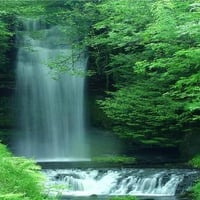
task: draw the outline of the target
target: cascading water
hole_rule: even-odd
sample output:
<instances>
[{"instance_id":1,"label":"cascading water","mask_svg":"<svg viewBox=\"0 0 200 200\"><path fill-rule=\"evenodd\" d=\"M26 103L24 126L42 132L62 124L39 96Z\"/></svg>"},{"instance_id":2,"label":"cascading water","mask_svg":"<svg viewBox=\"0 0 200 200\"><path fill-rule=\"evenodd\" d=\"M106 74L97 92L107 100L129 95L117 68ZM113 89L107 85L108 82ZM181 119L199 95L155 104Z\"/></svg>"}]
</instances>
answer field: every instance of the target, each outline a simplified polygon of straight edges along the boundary
<instances>
[{"instance_id":1,"label":"cascading water","mask_svg":"<svg viewBox=\"0 0 200 200\"><path fill-rule=\"evenodd\" d=\"M54 195L58 193L63 195L63 196L67 195L80 196L101 195L123 195L146 196L175 196L176 194L186 190L198 175L199 173L193 170L179 169L180 170L172 169L108 169L88 169L84 170L76 169L70 169L66 170L44 170L44 174L49 178L46 185L46 189L48 193ZM189 183L186 181L189 177Z\"/></svg>"},{"instance_id":2,"label":"cascading water","mask_svg":"<svg viewBox=\"0 0 200 200\"><path fill-rule=\"evenodd\" d=\"M16 92L18 127L18 134L15 135L13 148L16 155L21 155L44 161L51 160L78 160L88 158L85 137L84 112L84 77L76 75L74 76L66 73L61 75L58 80L54 80L46 63L52 62L61 57L69 58L72 54L72 47L60 43L66 36L62 34L58 27L47 28L41 24L39 20L31 20L27 19L23 21L23 27L24 31L18 31L17 42L19 47L17 57L16 82ZM73 64L73 67L77 70L85 70L87 58L82 54ZM72 60L65 64L70 66L61 66L67 68L72 66Z\"/></svg>"}]
</instances>

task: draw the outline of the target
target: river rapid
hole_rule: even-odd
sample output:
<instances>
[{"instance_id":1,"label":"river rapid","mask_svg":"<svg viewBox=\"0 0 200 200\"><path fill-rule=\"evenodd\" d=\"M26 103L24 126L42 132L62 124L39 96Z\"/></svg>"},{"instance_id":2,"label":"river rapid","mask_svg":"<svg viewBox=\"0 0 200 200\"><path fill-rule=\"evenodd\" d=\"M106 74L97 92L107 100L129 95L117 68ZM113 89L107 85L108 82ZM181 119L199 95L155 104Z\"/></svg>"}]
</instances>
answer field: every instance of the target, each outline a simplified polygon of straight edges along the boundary
<instances>
[{"instance_id":1,"label":"river rapid","mask_svg":"<svg viewBox=\"0 0 200 200\"><path fill-rule=\"evenodd\" d=\"M107 199L113 196L127 196L127 195L140 197L138 199L171 200L179 200L181 195L191 188L191 187L194 182L200 175L199 171L191 169L166 169L144 168L140 169L132 168L104 168L96 169L92 168L82 169L74 168L72 169L47 169L43 170L43 172L47 178L46 187L46 192L51 196L61 196L65 199Z\"/></svg>"}]
</instances>

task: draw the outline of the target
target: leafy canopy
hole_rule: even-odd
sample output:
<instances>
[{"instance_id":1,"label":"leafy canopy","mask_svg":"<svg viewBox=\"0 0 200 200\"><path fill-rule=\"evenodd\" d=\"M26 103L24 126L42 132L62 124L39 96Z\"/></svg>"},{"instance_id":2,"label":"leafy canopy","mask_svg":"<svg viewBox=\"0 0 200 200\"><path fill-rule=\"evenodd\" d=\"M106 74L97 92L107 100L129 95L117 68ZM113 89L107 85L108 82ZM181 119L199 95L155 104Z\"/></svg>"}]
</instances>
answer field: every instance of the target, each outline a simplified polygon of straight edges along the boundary
<instances>
[{"instance_id":1,"label":"leafy canopy","mask_svg":"<svg viewBox=\"0 0 200 200\"><path fill-rule=\"evenodd\" d=\"M164 146L175 145L181 141L188 132L199 130L200 96L199 90L200 70L199 40L200 36L199 15L199 1L194 2L190 0L185 1L159 0L153 1L105 0L97 6L99 14L98 20L93 26L93 32L87 40L88 44L93 48L91 53L94 57L96 67L99 73L108 77L114 85L114 91L107 93L107 98L98 102L100 106L111 121L113 130L121 137L131 139L136 142L151 145L160 145Z\"/></svg>"}]
</instances>

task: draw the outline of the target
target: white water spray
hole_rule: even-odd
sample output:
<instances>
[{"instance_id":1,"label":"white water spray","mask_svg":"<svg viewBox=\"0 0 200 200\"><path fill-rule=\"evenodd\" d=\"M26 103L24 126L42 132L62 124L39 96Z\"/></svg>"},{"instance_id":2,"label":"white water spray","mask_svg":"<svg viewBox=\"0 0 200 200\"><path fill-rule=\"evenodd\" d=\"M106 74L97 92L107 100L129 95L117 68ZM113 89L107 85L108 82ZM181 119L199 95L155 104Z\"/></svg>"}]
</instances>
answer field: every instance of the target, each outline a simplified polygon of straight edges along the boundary
<instances>
[{"instance_id":1,"label":"white water spray","mask_svg":"<svg viewBox=\"0 0 200 200\"><path fill-rule=\"evenodd\" d=\"M76 196L104 195L122 195L145 196L173 196L177 193L177 189L184 179L186 177L191 177L197 173L197 171L187 170L178 170L170 169L172 170L162 169L100 169L88 169L84 170L78 169L70 169L66 170L44 170L44 174L49 178L46 185L46 189L48 193L54 195L58 193L63 195Z\"/></svg>"}]
</instances>

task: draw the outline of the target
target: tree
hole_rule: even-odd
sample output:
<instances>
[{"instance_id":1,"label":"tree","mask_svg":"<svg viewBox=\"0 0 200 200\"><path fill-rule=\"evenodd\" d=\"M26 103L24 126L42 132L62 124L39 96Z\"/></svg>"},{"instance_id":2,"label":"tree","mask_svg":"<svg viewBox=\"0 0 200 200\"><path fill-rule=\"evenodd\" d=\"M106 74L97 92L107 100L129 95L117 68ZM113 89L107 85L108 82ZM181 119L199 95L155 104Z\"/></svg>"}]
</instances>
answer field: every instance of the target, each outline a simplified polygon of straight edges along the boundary
<instances>
[{"instance_id":1,"label":"tree","mask_svg":"<svg viewBox=\"0 0 200 200\"><path fill-rule=\"evenodd\" d=\"M101 68L102 72L111 77L114 82L114 92L108 92L108 97L98 102L100 106L111 121L114 132L122 137L131 138L136 142L160 145L174 145L180 142L188 132L193 132L199 130L199 57L199 38L200 28L198 24L199 6L192 1L173 1L169 0L145 1L117 1L104 1L98 7L100 15L99 20L93 27L94 33L89 40L96 57L97 69ZM104 56L104 60L102 62L102 56Z\"/></svg>"},{"instance_id":2,"label":"tree","mask_svg":"<svg viewBox=\"0 0 200 200\"><path fill-rule=\"evenodd\" d=\"M20 15L20 17L24 16L29 17L36 17L36 16L44 14L44 2L39 0L28 1L24 0L13 0L11 1L5 1L1 2L0 7L0 46L1 44L0 53L0 70L3 72L7 71L10 69L11 61L12 60L7 57L11 56L11 51L14 51L15 45L15 40L14 42L16 28L17 24L17 19Z\"/></svg>"}]
</instances>

